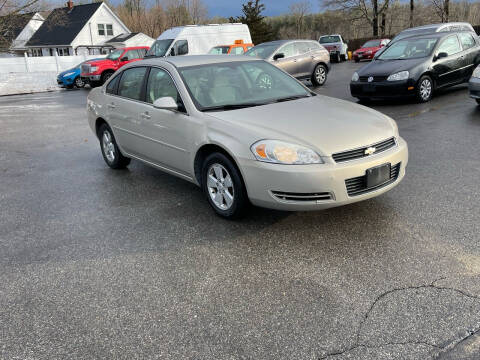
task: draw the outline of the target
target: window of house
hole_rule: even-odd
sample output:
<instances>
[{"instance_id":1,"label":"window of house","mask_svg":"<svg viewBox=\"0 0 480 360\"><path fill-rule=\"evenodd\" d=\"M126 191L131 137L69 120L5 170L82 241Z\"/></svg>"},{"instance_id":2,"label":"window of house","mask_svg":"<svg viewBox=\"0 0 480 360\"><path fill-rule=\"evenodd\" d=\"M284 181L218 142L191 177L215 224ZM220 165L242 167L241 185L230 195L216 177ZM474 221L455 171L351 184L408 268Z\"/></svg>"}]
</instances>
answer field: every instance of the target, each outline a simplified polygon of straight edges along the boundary
<instances>
[{"instance_id":1,"label":"window of house","mask_svg":"<svg viewBox=\"0 0 480 360\"><path fill-rule=\"evenodd\" d=\"M136 100L141 100L142 96L142 87L144 78L146 71L146 67L136 67L125 70L123 73L118 87L118 95L124 97Z\"/></svg>"},{"instance_id":2,"label":"window of house","mask_svg":"<svg viewBox=\"0 0 480 360\"><path fill-rule=\"evenodd\" d=\"M96 25L98 26L98 33L100 36L104 36L105 34L105 28L104 24L100 24Z\"/></svg>"},{"instance_id":3,"label":"window of house","mask_svg":"<svg viewBox=\"0 0 480 360\"><path fill-rule=\"evenodd\" d=\"M42 49L32 49L31 52L31 56L34 57L39 57L43 56Z\"/></svg>"},{"instance_id":4,"label":"window of house","mask_svg":"<svg viewBox=\"0 0 480 360\"><path fill-rule=\"evenodd\" d=\"M106 24L106 32L108 36L112 36L113 34L113 28L112 24Z\"/></svg>"},{"instance_id":5,"label":"window of house","mask_svg":"<svg viewBox=\"0 0 480 360\"><path fill-rule=\"evenodd\" d=\"M57 51L57 55L60 56L67 56L71 55L69 53L69 48L57 48L56 51Z\"/></svg>"}]
</instances>

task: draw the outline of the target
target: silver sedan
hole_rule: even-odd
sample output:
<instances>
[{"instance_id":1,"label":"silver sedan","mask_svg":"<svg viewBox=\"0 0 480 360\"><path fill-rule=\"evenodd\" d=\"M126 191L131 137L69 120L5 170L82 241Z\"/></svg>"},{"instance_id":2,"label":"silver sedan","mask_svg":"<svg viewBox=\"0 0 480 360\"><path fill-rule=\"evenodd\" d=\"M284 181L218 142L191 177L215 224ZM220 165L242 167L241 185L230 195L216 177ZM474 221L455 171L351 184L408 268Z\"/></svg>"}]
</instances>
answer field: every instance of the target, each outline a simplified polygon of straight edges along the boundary
<instances>
[{"instance_id":1,"label":"silver sedan","mask_svg":"<svg viewBox=\"0 0 480 360\"><path fill-rule=\"evenodd\" d=\"M103 87L94 89L89 93L87 105L90 127L98 137L105 162L113 169L125 168L133 158L196 184L201 187L215 212L224 217L237 217L244 213L250 203L263 207L286 210L317 210L356 202L377 196L393 188L403 179L408 159L407 144L399 135L395 121L377 111L349 102L315 94L299 82L278 68L262 60L243 57L203 56L183 56L139 61L123 67Z\"/></svg>"}]
</instances>

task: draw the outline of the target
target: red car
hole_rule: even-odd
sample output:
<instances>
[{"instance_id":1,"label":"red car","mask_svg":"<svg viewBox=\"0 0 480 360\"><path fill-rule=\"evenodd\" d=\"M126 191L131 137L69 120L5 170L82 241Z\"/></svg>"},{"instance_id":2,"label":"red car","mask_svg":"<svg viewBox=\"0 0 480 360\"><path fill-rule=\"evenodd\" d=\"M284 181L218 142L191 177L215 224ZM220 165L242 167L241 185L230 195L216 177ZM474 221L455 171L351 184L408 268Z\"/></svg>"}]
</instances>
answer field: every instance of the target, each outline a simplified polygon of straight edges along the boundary
<instances>
[{"instance_id":1,"label":"red car","mask_svg":"<svg viewBox=\"0 0 480 360\"><path fill-rule=\"evenodd\" d=\"M358 62L365 59L368 60L372 60L376 52L385 46L390 42L390 39L375 39L366 42L361 48L354 51L353 56L354 62Z\"/></svg>"},{"instance_id":2,"label":"red car","mask_svg":"<svg viewBox=\"0 0 480 360\"><path fill-rule=\"evenodd\" d=\"M123 48L117 49L110 53L105 59L88 61L82 64L81 69L81 78L86 82L90 83L91 87L99 86L106 82L114 72L124 65L131 62L141 60L145 55L149 48L150 47L129 47L127 48Z\"/></svg>"}]
</instances>

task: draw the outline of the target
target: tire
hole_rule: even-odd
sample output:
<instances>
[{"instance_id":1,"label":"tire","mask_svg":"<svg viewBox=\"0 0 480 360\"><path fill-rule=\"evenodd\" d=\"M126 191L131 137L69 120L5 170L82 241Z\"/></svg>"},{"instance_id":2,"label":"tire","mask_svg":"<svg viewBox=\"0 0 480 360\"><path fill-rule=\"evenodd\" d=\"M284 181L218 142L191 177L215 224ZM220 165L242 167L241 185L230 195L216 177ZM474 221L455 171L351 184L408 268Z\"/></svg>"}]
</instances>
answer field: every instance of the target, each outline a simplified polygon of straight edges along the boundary
<instances>
[{"instance_id":1,"label":"tire","mask_svg":"<svg viewBox=\"0 0 480 360\"><path fill-rule=\"evenodd\" d=\"M327 69L325 65L321 64L317 64L313 72L311 77L311 81L314 86L320 86L324 85L327 79Z\"/></svg>"},{"instance_id":2,"label":"tire","mask_svg":"<svg viewBox=\"0 0 480 360\"><path fill-rule=\"evenodd\" d=\"M85 85L85 83L79 75L78 77L76 77L74 81L75 87L79 88L83 88Z\"/></svg>"},{"instance_id":3,"label":"tire","mask_svg":"<svg viewBox=\"0 0 480 360\"><path fill-rule=\"evenodd\" d=\"M337 53L335 58L335 62L338 63L342 62L341 61L341 58L340 53Z\"/></svg>"},{"instance_id":4,"label":"tire","mask_svg":"<svg viewBox=\"0 0 480 360\"><path fill-rule=\"evenodd\" d=\"M66 85L66 88L69 89L73 89L74 87L74 85L72 84L70 85Z\"/></svg>"},{"instance_id":5,"label":"tire","mask_svg":"<svg viewBox=\"0 0 480 360\"><path fill-rule=\"evenodd\" d=\"M249 203L247 194L240 172L234 163L228 157L221 153L216 152L209 155L205 160L202 167L202 188L209 203L218 216L229 219L239 218L244 215Z\"/></svg>"},{"instance_id":6,"label":"tire","mask_svg":"<svg viewBox=\"0 0 480 360\"><path fill-rule=\"evenodd\" d=\"M102 85L112 76L114 72L112 71L104 71L106 72L102 73L101 79L101 83Z\"/></svg>"},{"instance_id":7,"label":"tire","mask_svg":"<svg viewBox=\"0 0 480 360\"><path fill-rule=\"evenodd\" d=\"M90 81L89 83L91 88L95 88L100 86L102 85L100 81Z\"/></svg>"},{"instance_id":8,"label":"tire","mask_svg":"<svg viewBox=\"0 0 480 360\"><path fill-rule=\"evenodd\" d=\"M112 131L110 127L106 124L102 124L98 131L98 137L100 142L100 146L103 157L106 163L110 168L115 169L122 169L128 166L131 160L130 158L123 156L120 151L117 144Z\"/></svg>"},{"instance_id":9,"label":"tire","mask_svg":"<svg viewBox=\"0 0 480 360\"><path fill-rule=\"evenodd\" d=\"M416 95L418 101L421 102L426 102L430 101L433 95L434 87L434 85L432 80L428 75L424 75L422 76L421 76L417 84Z\"/></svg>"},{"instance_id":10,"label":"tire","mask_svg":"<svg viewBox=\"0 0 480 360\"><path fill-rule=\"evenodd\" d=\"M343 54L345 55L341 55L341 60L343 61L347 61L348 59L348 58L347 54Z\"/></svg>"},{"instance_id":11,"label":"tire","mask_svg":"<svg viewBox=\"0 0 480 360\"><path fill-rule=\"evenodd\" d=\"M358 58L354 58L355 63L359 63L360 61L360 59Z\"/></svg>"},{"instance_id":12,"label":"tire","mask_svg":"<svg viewBox=\"0 0 480 360\"><path fill-rule=\"evenodd\" d=\"M480 99L475 99L478 105L480 105Z\"/></svg>"}]
</instances>

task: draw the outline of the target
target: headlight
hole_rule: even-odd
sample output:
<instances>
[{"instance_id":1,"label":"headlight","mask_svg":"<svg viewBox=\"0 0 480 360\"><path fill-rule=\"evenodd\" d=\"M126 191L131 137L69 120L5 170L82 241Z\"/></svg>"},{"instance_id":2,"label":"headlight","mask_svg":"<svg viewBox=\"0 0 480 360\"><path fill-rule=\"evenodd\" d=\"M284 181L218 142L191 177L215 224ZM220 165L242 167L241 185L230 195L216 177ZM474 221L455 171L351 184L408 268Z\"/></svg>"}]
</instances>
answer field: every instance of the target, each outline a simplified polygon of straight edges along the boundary
<instances>
[{"instance_id":1,"label":"headlight","mask_svg":"<svg viewBox=\"0 0 480 360\"><path fill-rule=\"evenodd\" d=\"M74 72L70 72L63 75L65 77L71 76L75 74Z\"/></svg>"},{"instance_id":2,"label":"headlight","mask_svg":"<svg viewBox=\"0 0 480 360\"><path fill-rule=\"evenodd\" d=\"M302 146L275 140L262 140L255 143L251 146L251 150L258 161L282 164L321 164L324 162L319 155L314 151L308 148Z\"/></svg>"},{"instance_id":3,"label":"headlight","mask_svg":"<svg viewBox=\"0 0 480 360\"><path fill-rule=\"evenodd\" d=\"M472 77L479 78L480 78L480 66L477 66L473 72Z\"/></svg>"},{"instance_id":4,"label":"headlight","mask_svg":"<svg viewBox=\"0 0 480 360\"><path fill-rule=\"evenodd\" d=\"M353 76L352 74L352 78L351 81L354 82L355 82L359 80L359 76L357 72L354 72Z\"/></svg>"},{"instance_id":5,"label":"headlight","mask_svg":"<svg viewBox=\"0 0 480 360\"><path fill-rule=\"evenodd\" d=\"M90 69L91 72L96 72L98 69L98 67L96 66L92 67Z\"/></svg>"},{"instance_id":6,"label":"headlight","mask_svg":"<svg viewBox=\"0 0 480 360\"><path fill-rule=\"evenodd\" d=\"M408 79L409 75L409 72L407 71L403 71L393 74L391 74L387 79L387 81L397 81L404 80Z\"/></svg>"},{"instance_id":7,"label":"headlight","mask_svg":"<svg viewBox=\"0 0 480 360\"><path fill-rule=\"evenodd\" d=\"M366 54L372 54L372 51L367 51Z\"/></svg>"}]
</instances>

